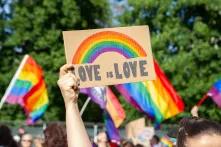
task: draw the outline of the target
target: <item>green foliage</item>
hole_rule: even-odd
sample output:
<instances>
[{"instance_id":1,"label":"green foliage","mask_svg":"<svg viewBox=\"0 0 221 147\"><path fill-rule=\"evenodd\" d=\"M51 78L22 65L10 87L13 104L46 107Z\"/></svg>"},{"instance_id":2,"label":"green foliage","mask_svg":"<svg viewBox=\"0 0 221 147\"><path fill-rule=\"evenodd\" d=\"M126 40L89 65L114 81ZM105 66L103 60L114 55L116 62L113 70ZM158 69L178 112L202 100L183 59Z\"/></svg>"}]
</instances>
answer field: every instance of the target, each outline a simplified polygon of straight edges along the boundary
<instances>
[{"instance_id":1,"label":"green foliage","mask_svg":"<svg viewBox=\"0 0 221 147\"><path fill-rule=\"evenodd\" d=\"M132 8L125 11L124 15L120 17L120 19L122 26L135 25L149 25L151 33L151 38L152 50L155 57L166 74L171 81L175 88L182 97L186 106L185 113L178 115L178 118L189 115L188 113L193 105L197 103L201 97L205 94L216 80L221 78L221 37L220 39L221 31L220 27L221 23L221 15L220 11L221 7L221 1L197 0L190 0L192 1L182 0L177 1L175 0L138 0L140 1L129 0L129 4ZM211 100L207 100L200 108L200 115L217 121L221 121L221 111Z\"/></svg>"},{"instance_id":2,"label":"green foliage","mask_svg":"<svg viewBox=\"0 0 221 147\"><path fill-rule=\"evenodd\" d=\"M108 22L110 14L107 0L82 0L58 0L54 1L50 0L16 0L18 1L13 1L9 4L10 8L10 15L3 11L0 16L0 29L1 33L0 52L0 59L2 60L0 63L0 97L2 96L22 59L25 54L30 54L42 67L44 71L45 79L47 85L49 98L50 100L49 108L43 118L47 121L58 120L64 120L65 116L63 100L56 83L58 79L59 68L65 63L64 48L62 35L62 31L67 30L97 28L108 26L110 22ZM5 104L0 112L0 120L24 120L24 116L22 110L19 106L9 105ZM101 119L98 114L99 109L92 105L89 113L94 113L93 117L87 117L85 121L96 121ZM85 96L81 96L80 101L81 106L85 100ZM1 7L4 7L6 3L5 1L1 1ZM90 114L86 114L84 115L89 116Z\"/></svg>"}]
</instances>

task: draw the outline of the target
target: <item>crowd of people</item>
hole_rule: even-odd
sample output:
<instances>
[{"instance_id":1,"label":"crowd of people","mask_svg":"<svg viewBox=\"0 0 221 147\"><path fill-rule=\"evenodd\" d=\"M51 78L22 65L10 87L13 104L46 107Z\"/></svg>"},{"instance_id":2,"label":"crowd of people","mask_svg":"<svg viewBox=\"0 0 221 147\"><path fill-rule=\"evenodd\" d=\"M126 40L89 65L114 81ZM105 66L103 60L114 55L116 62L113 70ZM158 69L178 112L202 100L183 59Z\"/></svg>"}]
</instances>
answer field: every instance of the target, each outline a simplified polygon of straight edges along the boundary
<instances>
[{"instance_id":1,"label":"crowd of people","mask_svg":"<svg viewBox=\"0 0 221 147\"><path fill-rule=\"evenodd\" d=\"M108 138L108 135L103 131L104 132L100 132L97 136L97 139L93 140L93 145L91 146L96 147L144 147L144 145L138 143L134 144L132 140L126 139L122 139L120 143L115 142L111 142ZM152 147L167 147L162 144L161 145L160 138L156 135L155 135L151 138L149 146Z\"/></svg>"},{"instance_id":2,"label":"crowd of people","mask_svg":"<svg viewBox=\"0 0 221 147\"><path fill-rule=\"evenodd\" d=\"M95 140L90 140L80 115L77 103L78 99L79 89L79 80L75 76L73 71L74 69L73 65L64 65L60 70L59 80L57 82L60 89L65 102L66 118L66 128L64 125L55 123L48 125L44 131L44 137L38 136L33 137L31 134L23 133L17 141L17 143L14 139L9 128L4 125L0 125L0 147L32 147L33 143L35 147L93 147L116 147L120 146L125 147L141 147L144 145L138 144L134 145L130 140L122 140L120 144L110 142L105 132L100 132ZM221 147L221 125L215 122L210 121L206 119L200 118L198 116L194 116L190 118L185 118L180 121L180 126L177 134L177 138L176 147ZM157 136L153 136L150 142L150 147L162 147L160 140Z\"/></svg>"},{"instance_id":3,"label":"crowd of people","mask_svg":"<svg viewBox=\"0 0 221 147\"><path fill-rule=\"evenodd\" d=\"M5 125L0 125L0 146L3 147L68 147L67 140L67 135L65 125L61 123L50 123L44 131L44 135L42 136L41 134L37 135L33 135L27 132L22 128L19 128L17 135L13 135L11 131L10 132L10 128ZM136 144L136 145L131 141L133 140L123 139L120 143L116 142L112 142L109 140L107 135L105 131L100 131L97 136L94 137L91 141L93 147L120 147L118 146L127 147L143 147L143 145L141 144ZM163 147L158 136L154 135L150 141L150 145L153 147Z\"/></svg>"},{"instance_id":4,"label":"crowd of people","mask_svg":"<svg viewBox=\"0 0 221 147\"><path fill-rule=\"evenodd\" d=\"M36 136L33 138L34 137L30 134L24 131L22 132L18 132L18 135L12 135L10 128L8 126L1 124L0 127L0 146L3 147L33 147L33 144L36 147L42 147L44 139L43 140L43 136Z\"/></svg>"},{"instance_id":5,"label":"crowd of people","mask_svg":"<svg viewBox=\"0 0 221 147\"><path fill-rule=\"evenodd\" d=\"M67 140L67 135L65 125L61 123L50 123L44 131L44 135L42 136L41 134L37 135L33 135L27 132L22 128L19 128L17 135L13 135L9 128L5 125L0 125L0 147L68 147ZM121 143L116 142L112 142L109 140L107 135L105 131L100 131L97 136L92 139L91 140L92 146L95 147L121 147L119 146L126 147L145 147L141 144L136 144L136 145L131 141L133 140L126 139L122 139ZM158 136L154 135L150 141L150 145L153 147L165 147L160 143L160 139ZM22 129L22 131L19 130Z\"/></svg>"}]
</instances>

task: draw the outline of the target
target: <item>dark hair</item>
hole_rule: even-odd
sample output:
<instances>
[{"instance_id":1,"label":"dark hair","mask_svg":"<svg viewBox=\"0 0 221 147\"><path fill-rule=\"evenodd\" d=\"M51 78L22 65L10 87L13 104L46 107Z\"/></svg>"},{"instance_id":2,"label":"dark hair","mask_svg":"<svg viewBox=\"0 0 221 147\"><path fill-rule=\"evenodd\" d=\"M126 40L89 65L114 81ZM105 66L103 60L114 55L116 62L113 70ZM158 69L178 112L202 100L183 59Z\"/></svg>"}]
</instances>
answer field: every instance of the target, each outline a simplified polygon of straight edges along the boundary
<instances>
[{"instance_id":1,"label":"dark hair","mask_svg":"<svg viewBox=\"0 0 221 147\"><path fill-rule=\"evenodd\" d=\"M160 141L159 137L156 135L155 134L152 138L156 140L157 143L161 142Z\"/></svg>"},{"instance_id":2,"label":"dark hair","mask_svg":"<svg viewBox=\"0 0 221 147\"><path fill-rule=\"evenodd\" d=\"M45 147L67 147L67 136L65 126L61 124L57 123L51 123L53 124L49 124L45 130L44 129L45 141L43 145Z\"/></svg>"},{"instance_id":3,"label":"dark hair","mask_svg":"<svg viewBox=\"0 0 221 147\"><path fill-rule=\"evenodd\" d=\"M16 142L13 138L11 132L11 130L5 125L1 125L0 123L0 145L3 145L9 147L18 147L17 143Z\"/></svg>"},{"instance_id":4,"label":"dark hair","mask_svg":"<svg viewBox=\"0 0 221 147\"><path fill-rule=\"evenodd\" d=\"M131 141L127 141L123 143L122 146L123 147L134 147L133 143Z\"/></svg>"},{"instance_id":5,"label":"dark hair","mask_svg":"<svg viewBox=\"0 0 221 147\"><path fill-rule=\"evenodd\" d=\"M187 138L189 137L193 137L202 134L210 134L214 133L220 135L221 135L221 125L215 122L202 118L194 117L190 117L192 118L185 118L180 121L180 125L177 137L177 147L185 147L185 143Z\"/></svg>"},{"instance_id":6,"label":"dark hair","mask_svg":"<svg viewBox=\"0 0 221 147\"><path fill-rule=\"evenodd\" d=\"M144 146L140 144L136 144L138 145L135 145L135 147L144 147Z\"/></svg>"}]
</instances>

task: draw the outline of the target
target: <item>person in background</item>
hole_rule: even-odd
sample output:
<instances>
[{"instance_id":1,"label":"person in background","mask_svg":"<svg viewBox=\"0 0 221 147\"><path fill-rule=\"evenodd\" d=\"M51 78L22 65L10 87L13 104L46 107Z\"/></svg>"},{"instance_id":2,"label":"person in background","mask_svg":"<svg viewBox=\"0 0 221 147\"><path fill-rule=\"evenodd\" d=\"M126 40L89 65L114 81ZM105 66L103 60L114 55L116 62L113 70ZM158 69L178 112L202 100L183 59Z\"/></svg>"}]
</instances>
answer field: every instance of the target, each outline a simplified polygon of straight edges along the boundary
<instances>
[{"instance_id":1,"label":"person in background","mask_svg":"<svg viewBox=\"0 0 221 147\"><path fill-rule=\"evenodd\" d=\"M77 102L78 98L79 90L79 86L80 84L79 79L77 79L74 73L74 66L70 64L65 64L67 65L64 65L60 68L59 79L57 82L64 100L66 113L66 123L67 137L68 147L90 147L92 146L89 138L82 120L79 111Z\"/></svg>"},{"instance_id":2,"label":"person in background","mask_svg":"<svg viewBox=\"0 0 221 147\"><path fill-rule=\"evenodd\" d=\"M101 131L101 133L100 131L96 137L95 136L94 142L96 147L119 147L119 146L118 142L114 141L110 141L110 139L108 137L107 133L105 131Z\"/></svg>"},{"instance_id":3,"label":"person in background","mask_svg":"<svg viewBox=\"0 0 221 147\"><path fill-rule=\"evenodd\" d=\"M20 139L19 135L14 135L13 138L18 144L20 143Z\"/></svg>"},{"instance_id":4,"label":"person in background","mask_svg":"<svg viewBox=\"0 0 221 147\"><path fill-rule=\"evenodd\" d=\"M13 138L13 137L11 133L11 130L5 125L1 125L0 123L0 146L5 147L18 147L18 144L16 142Z\"/></svg>"},{"instance_id":5,"label":"person in background","mask_svg":"<svg viewBox=\"0 0 221 147\"><path fill-rule=\"evenodd\" d=\"M122 143L122 147L135 147L133 143L131 142L133 141L126 141Z\"/></svg>"},{"instance_id":6,"label":"person in background","mask_svg":"<svg viewBox=\"0 0 221 147\"><path fill-rule=\"evenodd\" d=\"M154 135L150 141L150 143L151 147L162 147L162 145L160 141L160 138L156 135Z\"/></svg>"},{"instance_id":7,"label":"person in background","mask_svg":"<svg viewBox=\"0 0 221 147\"><path fill-rule=\"evenodd\" d=\"M21 138L21 147L32 147L33 140L31 139L33 139L31 134L25 133L27 134L23 134Z\"/></svg>"},{"instance_id":8,"label":"person in background","mask_svg":"<svg viewBox=\"0 0 221 147\"><path fill-rule=\"evenodd\" d=\"M101 131L103 132L98 133L96 140L97 147L109 147L108 143L108 139L106 133L107 132Z\"/></svg>"},{"instance_id":9,"label":"person in background","mask_svg":"<svg viewBox=\"0 0 221 147\"><path fill-rule=\"evenodd\" d=\"M43 147L44 140L42 136L38 135L34 138L34 146L37 147Z\"/></svg>"},{"instance_id":10,"label":"person in background","mask_svg":"<svg viewBox=\"0 0 221 147\"><path fill-rule=\"evenodd\" d=\"M25 129L23 127L19 127L18 132L19 133L13 136L13 137L15 141L19 144L21 144L21 139L22 135L26 134L25 133Z\"/></svg>"},{"instance_id":11,"label":"person in background","mask_svg":"<svg viewBox=\"0 0 221 147\"><path fill-rule=\"evenodd\" d=\"M23 127L19 127L18 130L18 134L20 138L21 140L21 138L26 132L24 128Z\"/></svg>"},{"instance_id":12,"label":"person in background","mask_svg":"<svg viewBox=\"0 0 221 147\"><path fill-rule=\"evenodd\" d=\"M190 118L185 118L180 121L180 124L177 139L177 147L221 147L221 125L217 123L203 118L196 117L192 117Z\"/></svg>"},{"instance_id":13,"label":"person in background","mask_svg":"<svg viewBox=\"0 0 221 147\"><path fill-rule=\"evenodd\" d=\"M48 125L44 131L45 140L43 144L43 147L68 147L67 140L67 135L66 130L64 125L57 123L52 123Z\"/></svg>"}]
</instances>

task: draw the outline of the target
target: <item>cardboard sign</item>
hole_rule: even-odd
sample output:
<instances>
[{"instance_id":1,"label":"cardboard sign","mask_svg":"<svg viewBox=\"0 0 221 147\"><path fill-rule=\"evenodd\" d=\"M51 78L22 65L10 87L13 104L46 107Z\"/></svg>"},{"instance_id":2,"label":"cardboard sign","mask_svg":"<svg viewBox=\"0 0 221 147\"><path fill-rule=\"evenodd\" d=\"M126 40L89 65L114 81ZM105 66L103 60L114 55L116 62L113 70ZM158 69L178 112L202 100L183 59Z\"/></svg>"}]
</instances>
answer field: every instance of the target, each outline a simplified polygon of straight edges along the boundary
<instances>
[{"instance_id":1,"label":"cardboard sign","mask_svg":"<svg viewBox=\"0 0 221 147\"><path fill-rule=\"evenodd\" d=\"M80 88L93 87L98 86L113 85L125 83L136 82L148 80L153 80L155 76L152 54L151 52L150 39L148 26L134 26L132 27L106 28L104 29L82 30L74 31L63 31L63 35L65 48L65 52L67 63L75 64L75 72L76 76L80 78Z\"/></svg>"}]
</instances>

